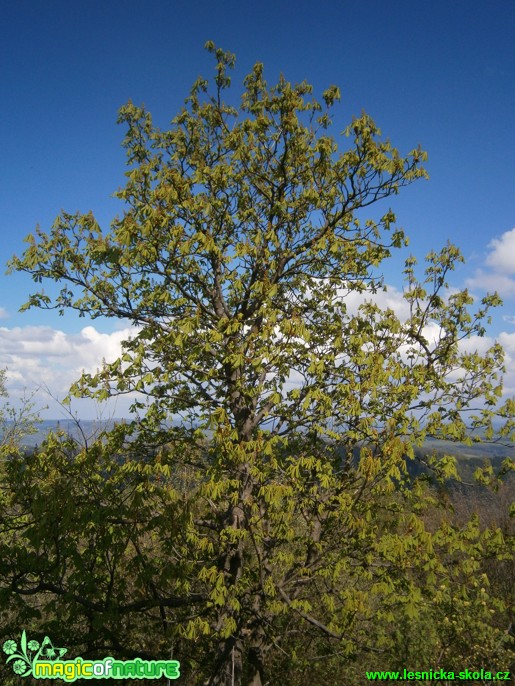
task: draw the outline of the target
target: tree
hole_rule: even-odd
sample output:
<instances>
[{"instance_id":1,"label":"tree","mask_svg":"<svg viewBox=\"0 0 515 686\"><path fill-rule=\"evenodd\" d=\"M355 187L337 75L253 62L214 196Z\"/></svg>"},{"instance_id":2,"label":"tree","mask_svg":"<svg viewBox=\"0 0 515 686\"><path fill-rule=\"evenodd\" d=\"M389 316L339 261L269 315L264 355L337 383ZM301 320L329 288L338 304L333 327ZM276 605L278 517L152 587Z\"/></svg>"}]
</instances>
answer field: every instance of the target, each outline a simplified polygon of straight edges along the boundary
<instances>
[{"instance_id":1,"label":"tree","mask_svg":"<svg viewBox=\"0 0 515 686\"><path fill-rule=\"evenodd\" d=\"M92 214L61 214L48 234L38 229L22 257L12 259L11 268L64 285L54 300L42 291L31 296L26 307L75 309L82 315L128 319L136 326L119 359L78 380L71 393L103 399L115 394L140 393L133 405L134 419L85 451L73 464L90 478L72 482L76 498L88 491L84 520L70 507L65 521L52 519L60 532L45 555L56 562L51 571L36 554L31 574L18 577L17 593L48 592L88 614L89 637L100 636L98 617L111 613L105 636L119 650L124 642L112 637L112 618L143 610L143 624L161 622L163 641L173 641L190 659L190 678L210 684L271 684L283 650L291 668L305 668L315 646L319 661L335 652L351 661L364 651L388 657L395 648L390 628L399 613L414 620L429 617L437 588L442 606L483 608L469 628L480 645L488 627L492 601L471 584L475 565L467 565L467 541L477 540L480 532L428 531L419 513L425 501L419 486L406 487L406 463L428 435L468 441L482 427L490 436L494 413L508 418L501 434L510 435L513 403L497 408L502 392L502 349L496 344L483 355L461 352L460 340L484 333L484 321L498 296L486 296L475 315L468 312L473 300L467 291L447 292L447 277L461 257L452 244L429 256L423 281L417 280L415 259L407 258L405 298L411 312L405 321L376 304L373 297L383 285L379 265L407 243L390 208L371 218L368 214L413 181L426 177L420 148L402 157L365 113L347 127L343 153L329 132L339 90L331 85L317 101L308 83L267 85L260 62L249 72L239 106L225 101L235 56L206 44L217 60L214 93L201 77L168 131L157 128L147 110L130 103L120 109L119 122L127 126L128 183L116 193L127 209L103 232ZM111 560L111 576L93 561L76 576L65 571L63 560L78 562L88 530L117 537L124 572ZM115 514L97 478L107 454L116 483ZM60 474L69 473L71 456L52 444L39 460L54 465L52 454L65 455ZM445 577L449 556L459 564L461 596ZM70 523L77 529L65 552L57 550ZM453 473L451 460L432 465L442 475ZM92 501L109 515L103 524L91 510ZM356 292L363 302L355 311L346 302ZM46 534L32 517L32 540Z\"/></svg>"},{"instance_id":2,"label":"tree","mask_svg":"<svg viewBox=\"0 0 515 686\"><path fill-rule=\"evenodd\" d=\"M20 407L15 407L7 399L0 408L0 459L3 459L4 454L19 450L22 439L28 435L36 433L39 420L39 414L35 409L35 405L33 401L34 395L29 395L25 394L20 398ZM0 368L0 398L7 398L8 395L6 386L7 370Z\"/></svg>"}]
</instances>

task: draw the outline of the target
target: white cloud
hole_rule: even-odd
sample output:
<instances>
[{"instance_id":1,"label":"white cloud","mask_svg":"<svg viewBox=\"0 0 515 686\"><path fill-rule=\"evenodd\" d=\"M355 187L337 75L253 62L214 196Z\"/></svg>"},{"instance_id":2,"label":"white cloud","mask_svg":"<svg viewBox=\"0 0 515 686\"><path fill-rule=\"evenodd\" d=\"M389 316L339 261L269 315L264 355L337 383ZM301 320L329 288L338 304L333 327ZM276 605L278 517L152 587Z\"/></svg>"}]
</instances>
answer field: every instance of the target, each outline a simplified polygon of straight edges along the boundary
<instances>
[{"instance_id":1,"label":"white cloud","mask_svg":"<svg viewBox=\"0 0 515 686\"><path fill-rule=\"evenodd\" d=\"M113 362L120 354L122 341L135 334L135 329L127 327L109 334L99 332L94 326L86 326L78 333L71 334L45 326L10 327L0 327L0 368L7 368L7 390L14 403L21 398L24 389L31 391L38 388L47 389L56 397L62 399L67 393L71 384L79 379L83 372L94 373L103 361ZM39 401L44 405L50 403L52 409L45 414L49 417L56 417L56 405L41 391ZM84 401L88 417L95 417L98 412L92 401ZM131 403L126 401L120 405L127 407Z\"/></svg>"},{"instance_id":2,"label":"white cloud","mask_svg":"<svg viewBox=\"0 0 515 686\"><path fill-rule=\"evenodd\" d=\"M515 274L515 227L513 229L502 234L500 238L494 238L488 245L491 251L486 260L486 264L499 272L506 274Z\"/></svg>"},{"instance_id":3,"label":"white cloud","mask_svg":"<svg viewBox=\"0 0 515 686\"><path fill-rule=\"evenodd\" d=\"M504 378L504 393L508 396L515 396L515 333L502 332L498 338L499 343L503 346L505 353L505 365L507 371Z\"/></svg>"},{"instance_id":4,"label":"white cloud","mask_svg":"<svg viewBox=\"0 0 515 686\"><path fill-rule=\"evenodd\" d=\"M515 333L501 332L496 338L489 336L472 336L461 341L459 345L460 351L469 353L476 352L483 355L498 341L503 347L505 352L504 397L515 396ZM394 287L388 286L386 292L380 291L376 294L352 293L346 300L349 312L356 313L359 305L366 300L371 300L383 308L390 307L402 322L409 317L409 305L403 297L403 293ZM434 346L440 338L442 331L440 326L433 321L425 326L422 332L430 346ZM507 279L513 287L515 293L515 280L492 275L492 279ZM505 316L505 320L515 324L515 317ZM456 289L449 289L447 295L452 294ZM461 372L457 372L454 376L457 380ZM401 353L405 350L406 346L402 346Z\"/></svg>"},{"instance_id":5,"label":"white cloud","mask_svg":"<svg viewBox=\"0 0 515 686\"><path fill-rule=\"evenodd\" d=\"M474 275L465 282L469 288L485 290L489 292L497 291L503 297L510 297L515 295L515 227L509 231L504 232L499 238L494 238L488 245L489 252L486 258L485 263L489 270L477 269Z\"/></svg>"},{"instance_id":6,"label":"white cloud","mask_svg":"<svg viewBox=\"0 0 515 686\"><path fill-rule=\"evenodd\" d=\"M61 400L66 394L71 384L79 378L83 371L94 373L104 360L110 363L120 355L122 341L136 334L136 329L128 325L110 333L103 333L90 324L76 333L68 333L46 326L0 327L0 368L8 367L7 384L9 393L14 402L22 397L23 389L47 388ZM374 295L351 293L345 300L349 313L355 314L360 304L366 300L371 300L383 308L391 308L402 321L409 317L409 306L400 290L389 286L386 292L381 291ZM502 332L497 338L506 350L505 395L515 395L515 333ZM459 345L463 351L484 353L495 342L491 336L469 338ZM104 415L128 416L128 408L135 397L124 396L105 406ZM96 418L99 409L91 400L77 401L76 409L83 419ZM430 345L434 345L442 333L438 324L432 323L424 328L423 333ZM39 396L41 405L49 404L50 408L44 415L50 419L63 415L58 406L43 393ZM288 388L301 384L301 377L293 372L288 382Z\"/></svg>"},{"instance_id":7,"label":"white cloud","mask_svg":"<svg viewBox=\"0 0 515 686\"><path fill-rule=\"evenodd\" d=\"M9 317L9 313L8 312L5 308L1 307L0 308L0 319L6 319Z\"/></svg>"},{"instance_id":8,"label":"white cloud","mask_svg":"<svg viewBox=\"0 0 515 686\"><path fill-rule=\"evenodd\" d=\"M474 289L480 289L491 293L495 291L503 297L508 297L515 294L515 279L503 274L492 272L486 272L483 270L479 269L475 272L474 276L466 280L467 287Z\"/></svg>"},{"instance_id":9,"label":"white cloud","mask_svg":"<svg viewBox=\"0 0 515 686\"><path fill-rule=\"evenodd\" d=\"M356 314L360 305L367 301L371 301L383 309L391 308L401 320L407 319L409 315L409 304L403 296L403 293L394 286L387 285L386 290L378 290L375 294L367 291L360 293L356 291L352 291L343 296L349 313Z\"/></svg>"}]
</instances>

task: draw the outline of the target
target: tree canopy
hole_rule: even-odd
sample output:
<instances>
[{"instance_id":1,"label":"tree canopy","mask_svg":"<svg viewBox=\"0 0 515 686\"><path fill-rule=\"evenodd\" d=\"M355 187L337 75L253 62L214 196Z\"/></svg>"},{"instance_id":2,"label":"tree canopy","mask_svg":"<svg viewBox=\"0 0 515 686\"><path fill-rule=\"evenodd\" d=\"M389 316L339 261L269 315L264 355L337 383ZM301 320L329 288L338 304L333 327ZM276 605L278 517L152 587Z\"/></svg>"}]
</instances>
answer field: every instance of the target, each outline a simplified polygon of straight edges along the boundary
<instances>
[{"instance_id":1,"label":"tree canopy","mask_svg":"<svg viewBox=\"0 0 515 686\"><path fill-rule=\"evenodd\" d=\"M260 62L247 75L239 104L229 97L234 56L207 43L217 62L213 86L200 77L168 130L155 126L149 111L130 102L120 109L119 122L126 127L127 183L116 194L126 209L103 230L92 213L61 214L48 234L38 229L10 267L63 285L55 299L41 291L32 295L25 307L75 309L83 316L128 319L135 327L119 358L77 381L71 394L98 398L134 393L134 418L80 451L55 436L33 457L8 463L9 483L24 482L3 507L26 522L23 535L14 529L4 541L4 598L16 596L20 614L37 623L43 616L29 601L36 592L50 594L56 607L66 608L74 640L94 652L107 645L123 654L174 652L194 684L278 684L286 669L295 685L310 668L313 684L328 680L327 666L346 674L346 684L363 683L353 666L362 654L381 665L420 660L499 659L506 642L505 601L489 589L482 558L508 555L502 531L482 528L476 519L455 528L444 515L430 522L425 513L437 500L407 468L427 436L463 441L492 437L494 416L504 417L501 436L512 437L513 400L501 406L503 351L496 343L484 354L462 350L461 340L484 335L489 309L499 303L496 295L485 296L476 310L469 292L448 290L448 275L462 258L453 244L430 254L421 278L413 256L405 259L407 318L379 306L373 296L383 287L381 263L408 243L387 203L405 186L426 176L423 151L417 148L404 156L385 138L367 113L353 119L338 141L331 133L331 116L340 94L333 85L317 100L309 83L291 84L284 77L269 87ZM442 479L455 474L453 461L431 460L432 471ZM426 638L424 643L406 643L398 628L401 621ZM359 307L348 304L355 293L361 294Z\"/></svg>"}]
</instances>

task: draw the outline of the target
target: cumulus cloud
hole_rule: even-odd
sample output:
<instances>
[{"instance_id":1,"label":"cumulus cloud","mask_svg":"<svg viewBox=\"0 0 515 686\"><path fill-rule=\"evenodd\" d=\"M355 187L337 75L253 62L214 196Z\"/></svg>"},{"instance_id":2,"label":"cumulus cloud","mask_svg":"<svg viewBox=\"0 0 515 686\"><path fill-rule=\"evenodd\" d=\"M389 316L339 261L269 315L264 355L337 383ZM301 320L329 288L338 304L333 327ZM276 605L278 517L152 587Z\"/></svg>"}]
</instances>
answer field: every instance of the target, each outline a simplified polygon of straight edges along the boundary
<instances>
[{"instance_id":1,"label":"cumulus cloud","mask_svg":"<svg viewBox=\"0 0 515 686\"><path fill-rule=\"evenodd\" d=\"M467 279L467 286L473 289L479 289L491 292L496 291L503 297L510 297L515 295L515 227L509 231L504 232L501 236L492 240L488 245L488 252L485 263L488 269L477 269L473 277Z\"/></svg>"},{"instance_id":2,"label":"cumulus cloud","mask_svg":"<svg viewBox=\"0 0 515 686\"><path fill-rule=\"evenodd\" d=\"M498 338L499 343L503 346L505 353L505 365L507 371L504 378L504 391L506 396L515 396L515 333L502 332Z\"/></svg>"},{"instance_id":3,"label":"cumulus cloud","mask_svg":"<svg viewBox=\"0 0 515 686\"><path fill-rule=\"evenodd\" d=\"M497 341L503 346L505 353L504 396L508 397L515 396L515 333L502 332L495 338L491 336L471 336L461 341L459 345L461 351L471 353L476 352L483 356ZM346 299L349 312L356 313L360 304L367 300L372 301L382 307L392 309L401 321L407 319L409 315L409 306L401 291L391 286L387 286L386 292L379 290L376 294L366 293L351 293ZM442 333L441 327L434 321L424 327L422 333L430 346L435 346ZM511 323L515 323L515 316L505 316L504 320ZM494 283L493 279L497 279L497 290L500 291L498 283L501 277L492 275L492 283ZM450 288L446 295L452 294L455 290ZM454 376L457 380L461 372L457 371ZM515 280L512 280L513 285L515 288ZM494 286L491 290L495 290Z\"/></svg>"},{"instance_id":4,"label":"cumulus cloud","mask_svg":"<svg viewBox=\"0 0 515 686\"><path fill-rule=\"evenodd\" d=\"M409 303L403 298L403 293L394 286L388 285L385 290L378 290L375 294L367 291L360 293L356 291L352 291L344 296L344 301L347 306L347 311L354 314L357 313L359 306L366 301L372 301L383 309L392 309L401 320L407 319L409 315Z\"/></svg>"},{"instance_id":5,"label":"cumulus cloud","mask_svg":"<svg viewBox=\"0 0 515 686\"><path fill-rule=\"evenodd\" d=\"M515 227L513 229L502 234L500 238L494 238L489 244L490 252L485 263L499 272L506 274L515 274Z\"/></svg>"},{"instance_id":6,"label":"cumulus cloud","mask_svg":"<svg viewBox=\"0 0 515 686\"><path fill-rule=\"evenodd\" d=\"M136 334L136 329L127 325L110 333L103 333L90 324L75 333L68 333L48 326L0 327L0 368L7 368L8 391L13 400L22 397L23 389L48 388L53 395L61 399L66 395L71 384L79 378L83 372L94 373L104 360L110 363L121 354L121 342ZM345 299L349 313L357 313L360 304L366 300L372 300L381 307L392 309L402 321L409 317L409 307L400 290L389 286L386 292L370 293L350 293ZM515 395L515 333L502 332L496 339L504 346L506 355L505 395ZM460 346L463 351L485 353L495 342L492 336L479 337L475 336L461 342ZM104 406L103 415L122 417L128 415L128 408L135 397L123 397ZM78 415L85 419L95 418L100 410L91 400L77 401L76 407ZM422 331L430 346L436 344L442 332L436 323L431 323ZM40 405L50 404L50 409L43 415L48 418L60 417L59 407L49 398L41 393ZM298 374L292 373L287 387L298 386L302 380ZM509 321L515 322L515 317L505 317Z\"/></svg>"},{"instance_id":7,"label":"cumulus cloud","mask_svg":"<svg viewBox=\"0 0 515 686\"><path fill-rule=\"evenodd\" d=\"M15 401L21 397L24 389L47 389L56 397L62 399L67 393L71 384L79 378L83 372L94 373L103 361L113 362L121 354L121 343L136 332L133 328L124 328L109 334L100 332L94 326L87 326L77 333L68 333L45 326L8 327L0 327L0 368L7 368L7 388L10 396ZM54 414L50 413L46 416L55 416L55 403L41 393L41 404L49 402L54 409ZM96 412L91 402L87 405L86 414L95 416Z\"/></svg>"},{"instance_id":8,"label":"cumulus cloud","mask_svg":"<svg viewBox=\"0 0 515 686\"><path fill-rule=\"evenodd\" d=\"M515 279L503 274L485 271L481 269L477 269L473 277L467 279L466 284L469 288L476 289L480 289L491 293L495 291L503 297L509 297L515 294Z\"/></svg>"}]
</instances>

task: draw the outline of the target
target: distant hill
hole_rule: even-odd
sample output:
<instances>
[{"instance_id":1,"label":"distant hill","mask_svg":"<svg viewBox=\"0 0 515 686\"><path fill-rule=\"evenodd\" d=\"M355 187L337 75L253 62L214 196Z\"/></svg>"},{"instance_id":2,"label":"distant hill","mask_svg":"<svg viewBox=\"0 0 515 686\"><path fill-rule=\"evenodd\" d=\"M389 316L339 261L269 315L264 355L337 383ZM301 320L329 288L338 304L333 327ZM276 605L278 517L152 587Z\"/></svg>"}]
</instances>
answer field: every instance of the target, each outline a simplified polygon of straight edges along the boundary
<instances>
[{"instance_id":1,"label":"distant hill","mask_svg":"<svg viewBox=\"0 0 515 686\"><path fill-rule=\"evenodd\" d=\"M63 431L77 439L81 439L81 433L75 421L71 419L52 419L50 420L43 420L38 423L36 432L24 437L21 442L25 447L32 448L41 444L50 432ZM102 431L107 429L115 424L124 421L120 419L106 420L108 421L96 420L80 420L80 426L85 435L90 439Z\"/></svg>"},{"instance_id":2,"label":"distant hill","mask_svg":"<svg viewBox=\"0 0 515 686\"><path fill-rule=\"evenodd\" d=\"M459 471L463 479L471 479L475 470L484 464L485 460L491 461L494 466L498 464L507 457L515 458L515 445L507 446L497 443L475 443L469 446L456 442L432 439L428 439L423 447L416 451L418 456L426 455L432 453L454 455L458 461ZM28 448L32 448L41 444L50 432L62 431L80 440L82 436L76 422L71 419L52 419L39 422L37 433L26 436L21 443ZM93 438L101 432L125 420L122 419L112 419L107 421L97 420L80 420L80 426L86 438ZM409 467L409 471L414 475L421 472L423 468L418 468L416 463L412 463Z\"/></svg>"}]
</instances>

